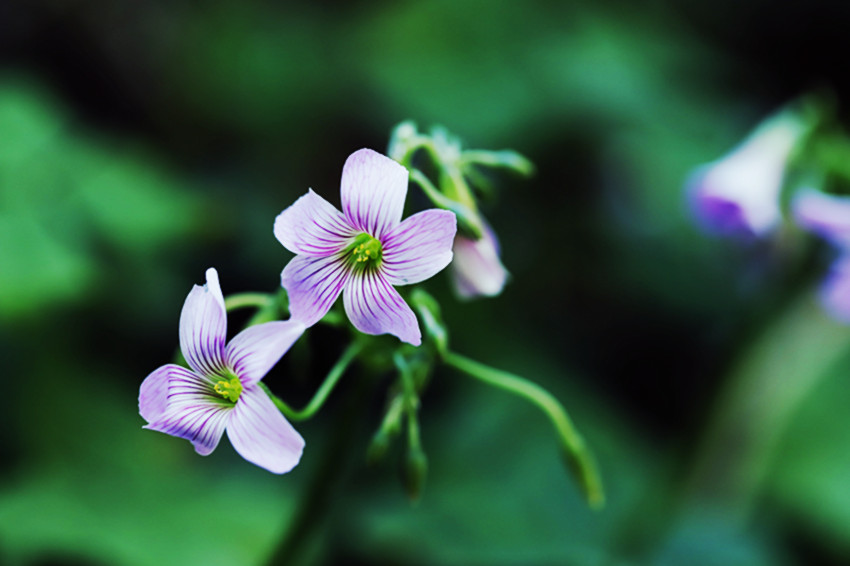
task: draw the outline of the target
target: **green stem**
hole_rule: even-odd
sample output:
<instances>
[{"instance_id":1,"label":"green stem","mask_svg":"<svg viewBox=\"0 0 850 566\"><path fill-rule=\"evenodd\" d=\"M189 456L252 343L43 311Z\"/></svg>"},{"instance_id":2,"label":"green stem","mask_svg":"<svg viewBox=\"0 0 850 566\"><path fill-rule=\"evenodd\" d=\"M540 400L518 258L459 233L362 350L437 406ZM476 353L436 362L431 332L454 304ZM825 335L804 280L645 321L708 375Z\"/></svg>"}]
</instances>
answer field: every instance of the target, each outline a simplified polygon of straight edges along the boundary
<instances>
[{"instance_id":1,"label":"green stem","mask_svg":"<svg viewBox=\"0 0 850 566\"><path fill-rule=\"evenodd\" d=\"M462 165L477 164L497 168L507 168L526 176L533 175L535 168L533 163L520 154L512 150L490 151L467 150L462 153L461 159Z\"/></svg>"},{"instance_id":2,"label":"green stem","mask_svg":"<svg viewBox=\"0 0 850 566\"><path fill-rule=\"evenodd\" d=\"M415 503L419 501L425 484L428 466L427 458L422 448L417 412L419 407L419 399L410 364L397 350L393 357L395 365L398 369L403 391L403 404L407 419L407 448L404 463L404 485L411 502Z\"/></svg>"},{"instance_id":3,"label":"green stem","mask_svg":"<svg viewBox=\"0 0 850 566\"><path fill-rule=\"evenodd\" d=\"M428 198L437 206L455 213L462 228L469 233L475 238L481 238L483 234L483 228L479 216L472 207L466 205L445 195L418 169L410 169L410 180L419 185Z\"/></svg>"},{"instance_id":4,"label":"green stem","mask_svg":"<svg viewBox=\"0 0 850 566\"><path fill-rule=\"evenodd\" d=\"M225 299L225 307L228 312L239 309L251 307L264 308L272 304L275 300L273 296L265 293L241 293L228 296Z\"/></svg>"},{"instance_id":5,"label":"green stem","mask_svg":"<svg viewBox=\"0 0 850 566\"><path fill-rule=\"evenodd\" d=\"M301 421L311 418L323 405L343 374L351 363L361 351L363 347L363 341L356 341L351 343L330 371L310 402L301 410L293 409L269 390L261 381L260 384L269 395L276 406L290 421Z\"/></svg>"},{"instance_id":6,"label":"green stem","mask_svg":"<svg viewBox=\"0 0 850 566\"><path fill-rule=\"evenodd\" d=\"M490 367L453 352L446 352L443 358L445 363L467 374L493 386L497 387L526 399L542 410L551 421L559 437L570 468L576 477L590 506L597 509L604 505L604 493L601 481L592 455L561 404L553 395L538 385L514 374Z\"/></svg>"},{"instance_id":7,"label":"green stem","mask_svg":"<svg viewBox=\"0 0 850 566\"><path fill-rule=\"evenodd\" d=\"M398 368L403 390L403 403L404 409L407 415L408 435L409 448L419 450L421 446L419 427L417 417L417 413L419 401L414 382L409 365L402 355L397 351L394 356L394 361L397 368Z\"/></svg>"}]
</instances>

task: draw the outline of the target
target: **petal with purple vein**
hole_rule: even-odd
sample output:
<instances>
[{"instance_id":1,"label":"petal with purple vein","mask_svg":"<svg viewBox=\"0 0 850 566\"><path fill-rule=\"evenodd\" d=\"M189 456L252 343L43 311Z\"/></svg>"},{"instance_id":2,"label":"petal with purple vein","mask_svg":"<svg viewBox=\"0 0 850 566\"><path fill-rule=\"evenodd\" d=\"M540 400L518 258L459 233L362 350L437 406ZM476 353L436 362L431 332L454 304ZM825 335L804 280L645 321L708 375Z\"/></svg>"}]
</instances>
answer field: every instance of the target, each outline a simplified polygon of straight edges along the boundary
<instances>
[{"instance_id":1,"label":"petal with purple vein","mask_svg":"<svg viewBox=\"0 0 850 566\"><path fill-rule=\"evenodd\" d=\"M225 356L228 365L239 378L244 388L260 380L289 349L292 345L303 333L305 329L304 324L296 320L287 320L264 323L246 328L231 340L226 347Z\"/></svg>"},{"instance_id":2,"label":"petal with purple vein","mask_svg":"<svg viewBox=\"0 0 850 566\"><path fill-rule=\"evenodd\" d=\"M318 322L330 309L350 277L350 270L340 255L330 257L316 258L297 256L288 263L281 274L281 284L286 290L289 298L291 318L302 322L308 327Z\"/></svg>"},{"instance_id":3,"label":"petal with purple vein","mask_svg":"<svg viewBox=\"0 0 850 566\"><path fill-rule=\"evenodd\" d=\"M213 375L219 372L223 366L223 355L226 337L226 312L217 272L213 267L206 271L207 282L203 287L195 285L187 297L181 313L179 331L181 350L190 367L202 375Z\"/></svg>"},{"instance_id":4,"label":"petal with purple vein","mask_svg":"<svg viewBox=\"0 0 850 566\"><path fill-rule=\"evenodd\" d=\"M357 231L343 214L337 210L334 206L311 190L277 216L274 226L274 235L290 252L313 257L323 257L343 250Z\"/></svg>"},{"instance_id":5,"label":"petal with purple vein","mask_svg":"<svg viewBox=\"0 0 850 566\"><path fill-rule=\"evenodd\" d=\"M380 272L364 271L353 276L344 291L344 303L346 314L357 329L367 334L380 334L387 333L395 335L401 340L417 347L421 342L421 335L417 320L413 312L399 294L386 280Z\"/></svg>"},{"instance_id":6,"label":"petal with purple vein","mask_svg":"<svg viewBox=\"0 0 850 566\"><path fill-rule=\"evenodd\" d=\"M431 277L447 266L452 260L452 245L456 231L456 215L449 211L432 209L420 212L404 220L384 238L382 269L390 285L401 285L418 283Z\"/></svg>"},{"instance_id":7,"label":"petal with purple vein","mask_svg":"<svg viewBox=\"0 0 850 566\"><path fill-rule=\"evenodd\" d=\"M274 473L280 474L290 471L299 461L305 444L303 438L281 414L266 393L257 387L245 389L230 416L227 432L229 438L236 451L247 460Z\"/></svg>"},{"instance_id":8,"label":"petal with purple vein","mask_svg":"<svg viewBox=\"0 0 850 566\"><path fill-rule=\"evenodd\" d=\"M190 440L199 454L207 455L215 449L225 429L228 414L232 409L233 405L215 395L211 381L179 366L168 366L168 382L167 407L161 415L145 427L178 437Z\"/></svg>"},{"instance_id":9,"label":"petal with purple vein","mask_svg":"<svg viewBox=\"0 0 850 566\"><path fill-rule=\"evenodd\" d=\"M408 170L393 160L370 149L361 149L350 155L343 168L341 184L341 200L344 214L355 228L380 239L387 232L400 223L408 185Z\"/></svg>"}]
</instances>

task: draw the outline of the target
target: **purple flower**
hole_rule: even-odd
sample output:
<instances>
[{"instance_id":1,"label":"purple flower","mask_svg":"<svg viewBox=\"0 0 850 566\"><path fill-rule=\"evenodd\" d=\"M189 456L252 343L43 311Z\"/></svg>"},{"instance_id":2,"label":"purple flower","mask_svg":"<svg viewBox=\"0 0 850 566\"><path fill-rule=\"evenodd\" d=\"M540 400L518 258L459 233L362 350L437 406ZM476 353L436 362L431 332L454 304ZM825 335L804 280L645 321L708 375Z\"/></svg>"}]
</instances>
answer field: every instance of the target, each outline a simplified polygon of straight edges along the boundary
<instances>
[{"instance_id":1,"label":"purple flower","mask_svg":"<svg viewBox=\"0 0 850 566\"><path fill-rule=\"evenodd\" d=\"M245 459L274 473L286 473L299 462L305 442L279 411L259 384L260 380L301 335L305 327L298 321L276 321L249 327L238 334L226 345L226 310L216 270L211 268L206 271L207 285L193 287L185 302L181 313L179 331L181 349L191 370L172 364L164 365L150 374L141 385L139 399L140 414L149 423L144 427L190 440L199 454L208 455L216 448L225 430L236 451Z\"/></svg>"},{"instance_id":2,"label":"purple flower","mask_svg":"<svg viewBox=\"0 0 850 566\"><path fill-rule=\"evenodd\" d=\"M722 158L699 168L691 177L688 184L691 204L698 221L708 231L726 235L762 237L771 232L782 220L779 198L788 157L805 131L799 118L790 112L784 112L766 121L758 128L738 147Z\"/></svg>"},{"instance_id":3,"label":"purple flower","mask_svg":"<svg viewBox=\"0 0 850 566\"><path fill-rule=\"evenodd\" d=\"M792 205L794 217L801 226L825 239L839 249L839 256L833 262L820 287L820 300L826 310L836 319L846 324L850 324L850 197L825 194L810 189L802 191L795 196Z\"/></svg>"},{"instance_id":4,"label":"purple flower","mask_svg":"<svg viewBox=\"0 0 850 566\"><path fill-rule=\"evenodd\" d=\"M421 212L401 221L408 183L408 170L389 158L369 149L362 149L349 156L343 168L341 187L342 213L311 190L277 216L274 227L275 236L290 251L297 254L283 269L281 281L289 296L292 317L311 327L323 317L342 292L345 310L354 327L367 334L389 333L413 345L421 344L421 335L415 315L394 287L421 282L443 269L452 259L452 242L456 232L456 216L449 211L432 209Z\"/></svg>"},{"instance_id":5,"label":"purple flower","mask_svg":"<svg viewBox=\"0 0 850 566\"><path fill-rule=\"evenodd\" d=\"M479 296L497 296L503 288L509 275L500 260L499 246L495 233L482 219L483 231L481 238L475 239L458 233L455 238L453 247L454 257L451 266L454 288L459 296L465 298L473 298Z\"/></svg>"}]
</instances>

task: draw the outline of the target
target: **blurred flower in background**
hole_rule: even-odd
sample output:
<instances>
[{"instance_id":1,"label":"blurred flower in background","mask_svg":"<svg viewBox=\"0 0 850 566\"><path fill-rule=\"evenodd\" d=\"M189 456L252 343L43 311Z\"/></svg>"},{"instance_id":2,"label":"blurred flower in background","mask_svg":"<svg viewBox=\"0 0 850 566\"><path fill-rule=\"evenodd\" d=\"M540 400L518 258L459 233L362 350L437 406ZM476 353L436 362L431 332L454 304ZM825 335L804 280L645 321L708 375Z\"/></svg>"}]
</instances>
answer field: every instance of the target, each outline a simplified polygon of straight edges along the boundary
<instances>
[{"instance_id":1,"label":"blurred flower in background","mask_svg":"<svg viewBox=\"0 0 850 566\"><path fill-rule=\"evenodd\" d=\"M825 308L837 319L850 325L850 197L826 194L812 189L799 192L795 197L792 204L794 217L800 226L824 239L832 245L837 256L832 262L820 288L820 298Z\"/></svg>"},{"instance_id":2,"label":"blurred flower in background","mask_svg":"<svg viewBox=\"0 0 850 566\"><path fill-rule=\"evenodd\" d=\"M766 120L744 141L728 154L717 161L704 165L693 174L689 182L689 192L693 210L700 223L706 230L720 234L757 238L765 237L781 224L780 196L790 156L806 130L806 126L794 110L786 110Z\"/></svg>"}]
</instances>

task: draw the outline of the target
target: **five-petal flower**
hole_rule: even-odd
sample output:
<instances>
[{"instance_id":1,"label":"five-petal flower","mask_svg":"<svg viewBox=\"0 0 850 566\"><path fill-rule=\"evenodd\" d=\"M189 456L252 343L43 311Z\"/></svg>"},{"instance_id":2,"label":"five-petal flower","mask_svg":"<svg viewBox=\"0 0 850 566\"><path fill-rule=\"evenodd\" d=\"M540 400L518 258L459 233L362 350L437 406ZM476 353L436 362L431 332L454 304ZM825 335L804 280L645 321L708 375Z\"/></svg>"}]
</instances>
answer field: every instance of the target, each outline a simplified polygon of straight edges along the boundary
<instances>
[{"instance_id":1,"label":"five-petal flower","mask_svg":"<svg viewBox=\"0 0 850 566\"><path fill-rule=\"evenodd\" d=\"M274 233L283 246L297 255L284 267L280 281L288 293L292 317L311 327L325 315L339 296L343 294L344 308L354 327L367 334L392 334L414 346L421 344L421 333L414 313L394 287L421 282L431 277L452 261L452 244L456 231L456 216L449 211L433 209L423 211L401 220L408 185L408 170L391 159L370 149L361 149L349 156L343 168L341 187L342 212L311 190L275 218Z\"/></svg>"},{"instance_id":2,"label":"five-petal flower","mask_svg":"<svg viewBox=\"0 0 850 566\"><path fill-rule=\"evenodd\" d=\"M215 449L225 431L237 452L245 459L274 473L286 473L298 463L304 447L304 440L279 411L258 382L304 332L305 326L297 321L274 321L250 327L239 333L226 345L226 310L216 270L211 268L206 271L206 286L195 286L186 299L181 314L179 332L181 349L190 369L173 364L164 365L147 376L140 388L139 411L148 424L144 427L190 440L199 454L207 455Z\"/></svg>"}]
</instances>

